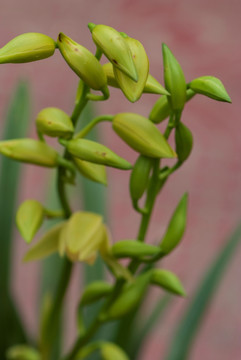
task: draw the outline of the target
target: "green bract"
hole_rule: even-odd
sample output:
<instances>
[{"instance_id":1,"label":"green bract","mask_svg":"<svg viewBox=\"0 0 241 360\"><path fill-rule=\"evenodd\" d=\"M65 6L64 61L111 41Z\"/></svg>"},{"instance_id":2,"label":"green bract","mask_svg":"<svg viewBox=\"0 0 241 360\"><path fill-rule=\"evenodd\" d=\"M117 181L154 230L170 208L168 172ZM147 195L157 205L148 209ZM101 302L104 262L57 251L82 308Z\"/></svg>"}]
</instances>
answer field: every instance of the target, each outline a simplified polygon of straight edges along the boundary
<instances>
[{"instance_id":1,"label":"green bract","mask_svg":"<svg viewBox=\"0 0 241 360\"><path fill-rule=\"evenodd\" d=\"M93 141L85 139L73 139L73 140L62 142L66 147L69 152L76 157L80 158L80 159L99 164L101 164L125 170L131 169L132 165L127 161L119 156L103 145Z\"/></svg>"},{"instance_id":2,"label":"green bract","mask_svg":"<svg viewBox=\"0 0 241 360\"><path fill-rule=\"evenodd\" d=\"M55 150L46 144L42 142L31 139L25 138L27 139L19 139L3 141L0 142L0 153L15 160L21 161L27 163L48 167L56 167L58 164L58 159L59 155Z\"/></svg>"},{"instance_id":3,"label":"green bract","mask_svg":"<svg viewBox=\"0 0 241 360\"><path fill-rule=\"evenodd\" d=\"M197 93L205 95L213 99L220 101L222 101L231 103L231 100L224 86L221 81L217 78L212 76L203 76L198 78L191 81L188 85L191 89Z\"/></svg>"},{"instance_id":4,"label":"green bract","mask_svg":"<svg viewBox=\"0 0 241 360\"><path fill-rule=\"evenodd\" d=\"M111 27L104 25L97 25L89 24L89 28L91 29L92 35L93 40L98 47L105 55L113 65L128 76L135 81L138 81L138 75L134 63L130 49L124 38L120 35L118 31Z\"/></svg>"},{"instance_id":5,"label":"green bract","mask_svg":"<svg viewBox=\"0 0 241 360\"><path fill-rule=\"evenodd\" d=\"M129 37L124 38L124 40L127 44L129 46L134 63L138 77L138 81L136 82L131 79L124 73L115 66L113 68L115 78L121 89L126 97L129 101L134 102L138 100L141 96L143 92L147 79L149 71L149 61L143 46L139 41Z\"/></svg>"},{"instance_id":6,"label":"green bract","mask_svg":"<svg viewBox=\"0 0 241 360\"><path fill-rule=\"evenodd\" d=\"M193 144L193 137L191 131L181 122L179 122L175 129L175 135L176 151L178 158L181 162L184 162L189 156L191 152Z\"/></svg>"},{"instance_id":7,"label":"green bract","mask_svg":"<svg viewBox=\"0 0 241 360\"><path fill-rule=\"evenodd\" d=\"M114 117L113 122L113 128L116 133L131 147L138 152L148 157L159 158L173 158L177 156L174 151L169 145L164 137L155 125L148 119L140 115L133 113L119 113Z\"/></svg>"},{"instance_id":8,"label":"green bract","mask_svg":"<svg viewBox=\"0 0 241 360\"><path fill-rule=\"evenodd\" d=\"M18 36L13 39L0 49L0 64L7 63L23 63L35 61L47 58L53 55L56 47L56 44L54 40L48 36L38 33L26 33Z\"/></svg>"},{"instance_id":9,"label":"green bract","mask_svg":"<svg viewBox=\"0 0 241 360\"><path fill-rule=\"evenodd\" d=\"M42 224L44 217L44 209L42 205L38 201L30 199L31 200L27 200L21 204L18 210L16 217L16 223L18 227L19 231L26 242L29 243L31 242L38 230Z\"/></svg>"},{"instance_id":10,"label":"green bract","mask_svg":"<svg viewBox=\"0 0 241 360\"><path fill-rule=\"evenodd\" d=\"M55 137L70 138L74 131L74 128L72 122L70 118L65 112L60 109L53 107L49 107L40 111L37 116L36 120L36 124L38 132L52 137Z\"/></svg>"},{"instance_id":11,"label":"green bract","mask_svg":"<svg viewBox=\"0 0 241 360\"><path fill-rule=\"evenodd\" d=\"M99 62L96 58L89 50L77 43L67 36L62 33L60 33L58 37L58 42L57 42L59 49L65 60L74 72L91 88L96 90L100 90L107 86L107 79L102 67Z\"/></svg>"},{"instance_id":12,"label":"green bract","mask_svg":"<svg viewBox=\"0 0 241 360\"><path fill-rule=\"evenodd\" d=\"M168 99L173 110L182 110L186 101L186 84L184 75L180 65L168 47L163 43L162 48L164 68L164 76L165 86L171 96Z\"/></svg>"}]
</instances>

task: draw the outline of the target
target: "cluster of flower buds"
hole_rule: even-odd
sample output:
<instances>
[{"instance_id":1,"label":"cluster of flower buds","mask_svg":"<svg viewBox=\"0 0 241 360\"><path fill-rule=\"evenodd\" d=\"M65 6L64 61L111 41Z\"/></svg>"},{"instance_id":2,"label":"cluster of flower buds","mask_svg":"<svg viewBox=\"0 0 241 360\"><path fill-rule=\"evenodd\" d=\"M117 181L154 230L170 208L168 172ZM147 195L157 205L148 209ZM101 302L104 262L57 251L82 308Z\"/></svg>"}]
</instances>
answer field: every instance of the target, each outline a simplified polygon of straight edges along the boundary
<instances>
[{"instance_id":1,"label":"cluster of flower buds","mask_svg":"<svg viewBox=\"0 0 241 360\"><path fill-rule=\"evenodd\" d=\"M18 36L0 49L0 63L23 63L49 58L58 49L64 60L79 78L79 85L76 98L76 105L72 116L68 116L63 110L53 107L42 109L36 117L36 128L39 140L29 139L10 139L0 142L0 153L15 160L40 166L56 168L60 170L62 183L73 183L77 171L83 176L93 181L107 185L106 166L123 170L131 170L130 179L130 194L133 206L145 219L149 219L154 200L168 176L178 168L190 155L193 144L192 133L180 119L186 103L197 93L219 101L232 102L220 80L211 76L202 76L187 83L181 66L166 44L162 46L165 88L149 72L149 61L143 45L137 40L108 26L90 23L88 26L97 49L95 55L63 33L59 34L56 42L46 35L35 33L28 33ZM72 261L82 261L92 264L99 252L115 277L127 280L120 293L106 310L100 314L99 321L104 321L121 317L134 309L141 300L149 284L156 285L177 295L186 295L183 287L178 278L167 270L154 268L135 277L132 272L120 264L119 259L126 258L137 264L155 263L175 249L182 239L186 227L187 209L187 194L184 194L176 208L167 227L166 233L156 245L144 244L141 239L127 239L117 242L111 246L109 233L100 215L93 213L81 211L66 215L64 207L61 211L50 211L35 200L27 200L20 207L17 214L17 225L21 234L27 243L31 242L45 219L51 217L61 217L66 219L48 231L44 235L25 255L24 261L37 260L56 252ZM76 122L83 108L89 100L96 101L109 99L110 94L109 87L119 88L126 98L131 102L137 102L144 92L161 95L154 105L148 118L135 113L127 112L97 117L76 134L75 129ZM85 138L89 131L100 121L110 121L114 132L133 150L137 153L137 159L134 165L104 145ZM81 299L80 308L110 295L114 287L107 282L95 282L86 288ZM90 353L98 348L102 354L111 354L111 358L125 359L122 350L109 343L93 343L82 350ZM66 151L62 157L57 151L46 143L45 137L56 137ZM168 117L169 121L165 133L161 133L156 125ZM168 137L173 129L175 133L175 150L168 144ZM160 165L160 159L172 159L175 163L173 167ZM140 209L139 202L146 195L146 206ZM103 54L109 61L102 65L100 61ZM101 95L93 94L92 90L100 91ZM25 349L19 348L19 353Z\"/></svg>"}]
</instances>

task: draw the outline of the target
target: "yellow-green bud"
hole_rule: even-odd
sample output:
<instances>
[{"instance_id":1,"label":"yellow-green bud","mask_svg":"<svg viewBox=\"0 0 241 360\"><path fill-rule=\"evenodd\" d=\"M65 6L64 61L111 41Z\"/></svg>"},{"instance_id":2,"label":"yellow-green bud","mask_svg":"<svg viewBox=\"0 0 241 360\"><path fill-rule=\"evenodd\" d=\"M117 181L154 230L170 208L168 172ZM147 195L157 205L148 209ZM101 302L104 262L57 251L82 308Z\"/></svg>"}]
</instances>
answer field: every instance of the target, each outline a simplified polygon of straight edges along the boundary
<instances>
[{"instance_id":1,"label":"yellow-green bud","mask_svg":"<svg viewBox=\"0 0 241 360\"><path fill-rule=\"evenodd\" d=\"M150 93L164 95L169 95L168 91L152 76L149 73L148 75L145 86L144 85L143 93ZM120 87L115 77L113 69L113 65L109 62L105 64L102 67L107 77L107 84L112 87L119 88L121 88Z\"/></svg>"},{"instance_id":2,"label":"yellow-green bud","mask_svg":"<svg viewBox=\"0 0 241 360\"><path fill-rule=\"evenodd\" d=\"M103 224L102 219L100 215L89 212L75 212L70 218L67 222L63 229L60 236L59 249L60 255L66 254L71 261L84 261L91 264L95 261L98 251L102 251L102 247L108 246L108 238L106 228Z\"/></svg>"},{"instance_id":3,"label":"yellow-green bud","mask_svg":"<svg viewBox=\"0 0 241 360\"><path fill-rule=\"evenodd\" d=\"M188 197L186 193L185 193L178 204L172 216L165 234L160 244L161 252L165 255L169 254L180 242L184 233L186 228L187 216L187 203Z\"/></svg>"},{"instance_id":4,"label":"yellow-green bud","mask_svg":"<svg viewBox=\"0 0 241 360\"><path fill-rule=\"evenodd\" d=\"M212 76L203 76L196 79L195 79L189 84L188 85L191 89L197 93L205 95L213 99L220 101L228 102L231 103L231 100L224 86L221 81L217 78Z\"/></svg>"},{"instance_id":5,"label":"yellow-green bud","mask_svg":"<svg viewBox=\"0 0 241 360\"><path fill-rule=\"evenodd\" d=\"M16 37L10 41L3 47L0 50L0 64L7 63L23 63L35 61L47 58L53 55L56 47L56 44L54 40L48 36L38 33L25 33Z\"/></svg>"},{"instance_id":6,"label":"yellow-green bud","mask_svg":"<svg viewBox=\"0 0 241 360\"><path fill-rule=\"evenodd\" d=\"M136 240L122 240L117 242L111 247L111 251L112 255L118 258L128 258L126 257L135 258L144 258L157 255L160 253L160 248L153 245L148 244L140 242Z\"/></svg>"},{"instance_id":7,"label":"yellow-green bud","mask_svg":"<svg viewBox=\"0 0 241 360\"><path fill-rule=\"evenodd\" d=\"M179 161L184 162L189 156L191 152L193 144L193 137L191 131L182 123L180 121L175 129L175 135L176 151Z\"/></svg>"},{"instance_id":8,"label":"yellow-green bud","mask_svg":"<svg viewBox=\"0 0 241 360\"><path fill-rule=\"evenodd\" d=\"M114 118L112 123L114 131L131 147L138 152L148 157L159 158L173 158L177 156L157 127L148 119L140 115L133 113L118 113Z\"/></svg>"},{"instance_id":9,"label":"yellow-green bud","mask_svg":"<svg viewBox=\"0 0 241 360\"><path fill-rule=\"evenodd\" d=\"M168 101L168 97L167 96L163 96L159 98L154 105L149 116L149 118L152 122L157 123L159 123L166 119L170 114L171 113L171 109L170 105ZM194 90L188 89L186 91L186 102L190 100L195 94Z\"/></svg>"},{"instance_id":10,"label":"yellow-green bud","mask_svg":"<svg viewBox=\"0 0 241 360\"><path fill-rule=\"evenodd\" d=\"M135 81L138 81L138 77L136 69L133 61L131 52L129 47L125 40L118 31L111 27L104 25L97 25L92 28L92 36L93 40L98 47L105 55L113 65L128 76Z\"/></svg>"},{"instance_id":11,"label":"yellow-green bud","mask_svg":"<svg viewBox=\"0 0 241 360\"><path fill-rule=\"evenodd\" d=\"M60 235L65 226L65 222L62 223L55 226L45 233L41 239L34 245L32 247L25 255L23 261L26 262L38 260L42 259L58 251L59 247Z\"/></svg>"},{"instance_id":12,"label":"yellow-green bud","mask_svg":"<svg viewBox=\"0 0 241 360\"><path fill-rule=\"evenodd\" d=\"M60 109L53 107L49 107L40 111L37 116L36 120L36 124L38 132L47 135L51 137L55 137L70 138L74 131L74 128L72 122L70 118L65 112Z\"/></svg>"},{"instance_id":13,"label":"yellow-green bud","mask_svg":"<svg viewBox=\"0 0 241 360\"><path fill-rule=\"evenodd\" d=\"M44 209L42 205L42 204L35 200L29 199L22 203L19 208L17 212L16 219L16 223L19 230L19 231L24 239L27 243L30 243L39 229L43 222L44 218Z\"/></svg>"},{"instance_id":14,"label":"yellow-green bud","mask_svg":"<svg viewBox=\"0 0 241 360\"><path fill-rule=\"evenodd\" d=\"M73 139L73 140L62 142L66 147L69 152L76 157L80 158L80 159L95 163L113 167L125 170L128 170L132 168L132 165L127 161L116 154L105 146L96 142L90 140L84 139Z\"/></svg>"},{"instance_id":15,"label":"yellow-green bud","mask_svg":"<svg viewBox=\"0 0 241 360\"><path fill-rule=\"evenodd\" d=\"M151 283L155 285L157 285L167 290L168 291L177 295L183 296L187 295L184 289L182 284L176 275L171 272L167 270L161 269L153 269L151 273Z\"/></svg>"},{"instance_id":16,"label":"yellow-green bud","mask_svg":"<svg viewBox=\"0 0 241 360\"><path fill-rule=\"evenodd\" d=\"M3 141L0 142L0 153L12 159L41 166L50 167L56 167L58 164L58 159L59 155L55 150L43 142L34 140L26 138L27 139L19 139Z\"/></svg>"},{"instance_id":17,"label":"yellow-green bud","mask_svg":"<svg viewBox=\"0 0 241 360\"><path fill-rule=\"evenodd\" d=\"M140 155L137 160L135 164L131 173L130 180L129 189L130 187L130 193L132 200L133 201L137 201L141 198L145 191L147 187L150 173L152 166L152 162L153 164L152 158L149 158L142 155Z\"/></svg>"},{"instance_id":18,"label":"yellow-green bud","mask_svg":"<svg viewBox=\"0 0 241 360\"><path fill-rule=\"evenodd\" d=\"M124 40L127 44L129 46L136 70L138 77L138 82L133 81L130 77L116 67L113 67L114 75L122 91L126 97L130 102L136 102L141 96L143 92L147 79L149 71L149 61L147 55L143 46L138 40L128 37L124 38Z\"/></svg>"},{"instance_id":19,"label":"yellow-green bud","mask_svg":"<svg viewBox=\"0 0 241 360\"><path fill-rule=\"evenodd\" d=\"M86 48L77 43L67 36L60 32L57 43L60 51L65 60L74 72L91 88L96 90L100 90L104 88L107 84L107 79L102 67L99 62L93 54Z\"/></svg>"},{"instance_id":20,"label":"yellow-green bud","mask_svg":"<svg viewBox=\"0 0 241 360\"><path fill-rule=\"evenodd\" d=\"M164 68L164 76L165 86L171 96L168 99L173 110L182 110L185 104L186 100L186 84L184 75L180 65L168 47L163 43L162 48Z\"/></svg>"},{"instance_id":21,"label":"yellow-green bud","mask_svg":"<svg viewBox=\"0 0 241 360\"><path fill-rule=\"evenodd\" d=\"M95 281L90 284L85 288L81 298L81 305L84 306L92 303L106 296L112 291L113 287L111 284L103 281Z\"/></svg>"},{"instance_id":22,"label":"yellow-green bud","mask_svg":"<svg viewBox=\"0 0 241 360\"><path fill-rule=\"evenodd\" d=\"M6 355L6 360L39 360L41 359L41 355L40 354L36 349L31 347L27 345L14 345L7 350Z\"/></svg>"},{"instance_id":23,"label":"yellow-green bud","mask_svg":"<svg viewBox=\"0 0 241 360\"><path fill-rule=\"evenodd\" d=\"M107 185L107 177L106 170L105 166L93 163L76 158L73 158L76 166L80 173L87 178L91 180L102 184Z\"/></svg>"}]
</instances>

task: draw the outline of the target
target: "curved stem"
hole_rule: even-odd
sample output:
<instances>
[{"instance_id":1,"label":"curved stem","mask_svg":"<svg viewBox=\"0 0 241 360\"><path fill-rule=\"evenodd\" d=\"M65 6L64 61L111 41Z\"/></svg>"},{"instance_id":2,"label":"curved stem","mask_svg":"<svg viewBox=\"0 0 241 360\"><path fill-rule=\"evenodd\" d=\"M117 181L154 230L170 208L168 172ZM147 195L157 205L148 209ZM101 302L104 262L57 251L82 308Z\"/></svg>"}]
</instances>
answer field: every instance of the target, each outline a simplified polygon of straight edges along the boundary
<instances>
[{"instance_id":1,"label":"curved stem","mask_svg":"<svg viewBox=\"0 0 241 360\"><path fill-rule=\"evenodd\" d=\"M78 133L76 134L74 138L76 139L84 137L92 130L95 125L101 122L105 121L109 121L111 122L113 120L114 116L110 115L101 115L103 116L99 116L94 119L83 129Z\"/></svg>"}]
</instances>

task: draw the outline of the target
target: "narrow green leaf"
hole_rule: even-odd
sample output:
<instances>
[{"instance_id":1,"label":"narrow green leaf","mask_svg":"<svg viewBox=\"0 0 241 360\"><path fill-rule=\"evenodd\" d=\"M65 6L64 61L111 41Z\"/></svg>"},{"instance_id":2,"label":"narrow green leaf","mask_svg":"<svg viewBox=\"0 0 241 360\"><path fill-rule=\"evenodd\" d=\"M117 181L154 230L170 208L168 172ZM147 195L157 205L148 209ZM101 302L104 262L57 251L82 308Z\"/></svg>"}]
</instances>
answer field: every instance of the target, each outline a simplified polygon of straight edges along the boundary
<instances>
[{"instance_id":1,"label":"narrow green leaf","mask_svg":"<svg viewBox=\"0 0 241 360\"><path fill-rule=\"evenodd\" d=\"M5 157L1 156L0 161L0 196L1 200L0 215L1 242L0 263L0 292L1 296L0 319L1 326L0 337L0 358L5 359L5 349L17 342L25 342L26 338L25 332L14 303L9 294L11 271L10 261L13 237L13 228L15 216L16 200L18 193L18 186L20 179L20 164L16 163ZM27 84L21 81L18 85L8 109L6 119L6 123L3 135L3 139L20 138L26 136L29 120L29 92Z\"/></svg>"},{"instance_id":2,"label":"narrow green leaf","mask_svg":"<svg viewBox=\"0 0 241 360\"><path fill-rule=\"evenodd\" d=\"M165 360L188 360L190 351L197 332L203 320L209 304L212 299L225 271L233 256L241 239L241 224L239 224L224 246L222 250L214 260L207 273L203 279L200 285L197 289L185 313L177 327L166 357Z\"/></svg>"}]
</instances>

